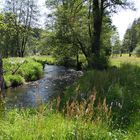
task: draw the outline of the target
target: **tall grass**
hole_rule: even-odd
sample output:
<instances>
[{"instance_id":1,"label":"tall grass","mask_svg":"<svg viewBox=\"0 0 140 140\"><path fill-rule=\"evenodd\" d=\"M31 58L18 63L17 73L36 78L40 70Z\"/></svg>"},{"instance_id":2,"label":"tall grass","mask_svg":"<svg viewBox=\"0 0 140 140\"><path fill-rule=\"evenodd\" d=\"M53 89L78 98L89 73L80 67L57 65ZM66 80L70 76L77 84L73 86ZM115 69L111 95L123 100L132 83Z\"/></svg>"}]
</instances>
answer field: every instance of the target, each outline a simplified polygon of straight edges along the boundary
<instances>
[{"instance_id":1,"label":"tall grass","mask_svg":"<svg viewBox=\"0 0 140 140\"><path fill-rule=\"evenodd\" d=\"M68 88L66 92L63 95L63 102L65 102L70 99L73 100L79 100L79 101L83 100L87 100L87 99L91 94L92 89L96 89L97 93L97 100L106 98L108 106L112 106L113 119L112 117L112 127L120 129L121 128L128 128L128 127L133 125L136 129L140 127L139 123L140 121L137 116L140 116L140 111L139 113L140 105L140 98L139 94L140 84L140 67L133 65L128 64L124 64L119 68L113 68L106 71L88 71L78 82L74 84L74 86Z\"/></svg>"},{"instance_id":2,"label":"tall grass","mask_svg":"<svg viewBox=\"0 0 140 140\"><path fill-rule=\"evenodd\" d=\"M5 86L6 88L11 87L15 87L20 85L24 83L25 82L33 81L37 80L41 78L43 73L43 66L41 62L40 63L33 60L34 59L28 58L8 58L3 60L4 64L4 72Z\"/></svg>"},{"instance_id":3,"label":"tall grass","mask_svg":"<svg viewBox=\"0 0 140 140\"><path fill-rule=\"evenodd\" d=\"M42 65L40 63L33 61L29 60L31 61L28 61L20 67L17 73L21 75L26 81L33 81L37 80L42 77L43 69Z\"/></svg>"},{"instance_id":4,"label":"tall grass","mask_svg":"<svg viewBox=\"0 0 140 140\"><path fill-rule=\"evenodd\" d=\"M57 139L64 140L140 140L140 118L139 120L140 112L140 98L139 94L140 84L140 67L136 65L128 64L122 64L119 68L113 67L107 70L103 71L87 71L84 76L79 79L73 86L68 87L66 91L62 93L62 97L57 98L46 105L41 105L36 109L17 109L9 111L5 110L4 108L0 108L2 113L0 119L0 139L9 140L33 140L52 140L50 139L59 140ZM24 69L25 72L28 69Z\"/></svg>"},{"instance_id":5,"label":"tall grass","mask_svg":"<svg viewBox=\"0 0 140 140\"><path fill-rule=\"evenodd\" d=\"M95 102L95 97L91 96L89 99L93 102L87 103L85 104L84 102L80 104L77 104L77 102L73 102L65 107L67 111L66 113L64 112L60 114L57 109L57 105L59 105L60 101L59 102L60 98L56 99L57 101L55 105L55 109L53 111L53 108L54 104L51 103L46 106L42 105L37 108L39 109L19 109L21 110L16 109L11 111L4 111L2 116L0 118L0 139L5 140L53 140L107 140L128 140L132 139L137 140L140 138L140 135L136 135L136 134L128 131L114 130L110 129L108 125L104 120L104 122L99 119L94 120L90 118L91 116L90 109L94 110L94 108L87 106L87 108L82 108L88 105L93 105L94 100ZM106 111L102 108L106 107L107 107L105 102L104 100L103 104L100 104L100 108L104 110L100 110L98 115L99 117L101 112ZM80 115L78 110L82 111L81 112ZM86 116L81 113L87 114Z\"/></svg>"}]
</instances>

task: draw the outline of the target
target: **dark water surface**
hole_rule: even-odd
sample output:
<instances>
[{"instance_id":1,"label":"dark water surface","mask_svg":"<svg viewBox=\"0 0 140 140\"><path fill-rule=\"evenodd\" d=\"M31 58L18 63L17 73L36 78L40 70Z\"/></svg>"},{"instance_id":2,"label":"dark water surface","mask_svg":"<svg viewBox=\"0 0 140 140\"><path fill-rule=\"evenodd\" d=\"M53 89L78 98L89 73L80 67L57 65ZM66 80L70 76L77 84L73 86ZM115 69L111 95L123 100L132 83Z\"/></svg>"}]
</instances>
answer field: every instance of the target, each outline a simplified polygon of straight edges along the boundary
<instances>
[{"instance_id":1,"label":"dark water surface","mask_svg":"<svg viewBox=\"0 0 140 140\"><path fill-rule=\"evenodd\" d=\"M82 72L79 72L72 69L68 69L62 66L46 65L45 64L44 74L43 78L35 82L30 83L13 89L12 88L7 90L6 91L6 106L9 107L35 107L39 105L40 103L44 103L48 102L51 98L56 96L62 93L66 87L67 86L73 83L78 77L82 75Z\"/></svg>"}]
</instances>

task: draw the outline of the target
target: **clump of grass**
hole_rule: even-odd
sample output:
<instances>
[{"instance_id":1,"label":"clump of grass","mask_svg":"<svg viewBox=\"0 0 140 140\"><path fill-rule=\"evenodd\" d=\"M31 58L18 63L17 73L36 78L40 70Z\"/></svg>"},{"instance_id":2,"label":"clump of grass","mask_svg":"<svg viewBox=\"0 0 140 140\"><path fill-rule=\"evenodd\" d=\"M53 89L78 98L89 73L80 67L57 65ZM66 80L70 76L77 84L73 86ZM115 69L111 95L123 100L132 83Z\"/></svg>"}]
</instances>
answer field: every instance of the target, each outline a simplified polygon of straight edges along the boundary
<instances>
[{"instance_id":1,"label":"clump of grass","mask_svg":"<svg viewBox=\"0 0 140 140\"><path fill-rule=\"evenodd\" d=\"M59 139L63 140L86 139L99 139L103 138L107 139L111 138L108 133L108 130L102 128L106 127L104 126L97 126L93 124L87 123L82 122L81 120L77 121L76 121L69 119L64 118L62 115L58 114L51 113L48 115L43 115L39 113L37 113L33 115L29 115L30 111L16 112L18 111L13 111L8 113L6 119L2 120L1 118L0 123L0 138L6 140L12 139L13 140L19 139L22 140L28 140L32 139L41 140L49 140L53 139L55 140Z\"/></svg>"},{"instance_id":2,"label":"clump of grass","mask_svg":"<svg viewBox=\"0 0 140 140\"><path fill-rule=\"evenodd\" d=\"M34 59L24 58L10 58L2 60L4 61L4 72L5 86L6 88L11 87L15 87L20 85L24 83L24 81L28 82L29 81L33 81L37 80L41 78L43 73L43 67L41 63L34 61L32 60Z\"/></svg>"},{"instance_id":3,"label":"clump of grass","mask_svg":"<svg viewBox=\"0 0 140 140\"><path fill-rule=\"evenodd\" d=\"M96 94L97 94L95 89L93 89L90 96L85 100L86 99L84 99L80 101L75 100L71 100L67 101L64 105L63 99L62 98L62 102L60 97L57 98L55 104L56 102L56 106L55 107L56 111L61 110L59 111L63 112L64 116L72 118L76 118L81 119L88 121L94 121L92 120L99 122L105 122L109 124L111 121L111 109L112 107L107 105L106 99L105 97L103 101L102 102L100 98L97 102Z\"/></svg>"},{"instance_id":4,"label":"clump of grass","mask_svg":"<svg viewBox=\"0 0 140 140\"><path fill-rule=\"evenodd\" d=\"M19 75L6 75L4 76L5 84L5 88L12 87L16 87L21 85L25 82L23 77L22 77Z\"/></svg>"},{"instance_id":5,"label":"clump of grass","mask_svg":"<svg viewBox=\"0 0 140 140\"><path fill-rule=\"evenodd\" d=\"M27 82L30 81L34 81L42 77L43 69L42 65L40 63L33 61L28 61L23 65L21 66L17 73L21 75L23 77L24 77Z\"/></svg>"},{"instance_id":6,"label":"clump of grass","mask_svg":"<svg viewBox=\"0 0 140 140\"><path fill-rule=\"evenodd\" d=\"M34 56L30 58L33 59L35 61L40 63L44 66L46 64L53 65L57 63L55 58L51 56Z\"/></svg>"}]
</instances>

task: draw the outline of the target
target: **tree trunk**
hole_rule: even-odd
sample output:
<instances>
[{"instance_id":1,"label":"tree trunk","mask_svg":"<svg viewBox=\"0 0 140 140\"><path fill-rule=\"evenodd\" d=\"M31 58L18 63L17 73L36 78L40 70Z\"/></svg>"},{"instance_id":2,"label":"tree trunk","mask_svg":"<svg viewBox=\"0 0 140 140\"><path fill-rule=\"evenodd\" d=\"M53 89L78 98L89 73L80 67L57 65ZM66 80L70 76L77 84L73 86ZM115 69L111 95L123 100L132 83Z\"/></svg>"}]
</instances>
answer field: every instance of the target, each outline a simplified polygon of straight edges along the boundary
<instances>
[{"instance_id":1,"label":"tree trunk","mask_svg":"<svg viewBox=\"0 0 140 140\"><path fill-rule=\"evenodd\" d=\"M3 92L4 85L3 72L3 66L2 55L0 53L0 95L1 97L3 95L2 90Z\"/></svg>"},{"instance_id":2,"label":"tree trunk","mask_svg":"<svg viewBox=\"0 0 140 140\"><path fill-rule=\"evenodd\" d=\"M102 20L103 16L102 11L102 7L100 6L101 4L100 5L99 0L93 0L93 17L94 17L93 21L94 19L93 23L93 27L94 31L93 35L92 48L92 52L95 56L99 56L100 54L100 40L101 36L102 24Z\"/></svg>"},{"instance_id":3,"label":"tree trunk","mask_svg":"<svg viewBox=\"0 0 140 140\"><path fill-rule=\"evenodd\" d=\"M99 0L93 0L93 18L94 16L93 21L93 29L94 29L92 42L91 43L91 54L89 60L89 67L94 69L98 69L98 64L97 60L100 59L100 55L101 41L102 24L103 20L103 1L100 2Z\"/></svg>"}]
</instances>

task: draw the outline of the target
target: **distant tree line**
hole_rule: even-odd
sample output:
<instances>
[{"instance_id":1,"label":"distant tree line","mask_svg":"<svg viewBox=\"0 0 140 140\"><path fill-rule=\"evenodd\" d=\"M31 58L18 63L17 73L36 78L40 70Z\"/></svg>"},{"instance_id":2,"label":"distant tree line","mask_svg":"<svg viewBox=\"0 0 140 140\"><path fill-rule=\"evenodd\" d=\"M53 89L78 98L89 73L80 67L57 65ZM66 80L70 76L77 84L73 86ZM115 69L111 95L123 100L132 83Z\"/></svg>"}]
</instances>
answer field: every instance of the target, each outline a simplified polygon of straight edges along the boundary
<instances>
[{"instance_id":1,"label":"distant tree line","mask_svg":"<svg viewBox=\"0 0 140 140\"><path fill-rule=\"evenodd\" d=\"M140 45L140 18L135 20L134 21L132 25L132 26L127 29L125 34L124 37L122 45L122 49L123 53L128 53L130 57L136 48L137 47Z\"/></svg>"},{"instance_id":2,"label":"distant tree line","mask_svg":"<svg viewBox=\"0 0 140 140\"><path fill-rule=\"evenodd\" d=\"M124 37L122 41L120 41L119 36L117 32L113 34L111 38L112 46L112 55L115 54L120 54L121 57L123 53L124 54L128 54L130 56L133 54L137 54L135 55L140 56L140 18L136 19L135 19L131 26L126 30Z\"/></svg>"}]
</instances>

